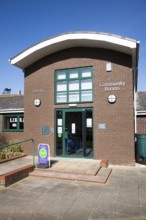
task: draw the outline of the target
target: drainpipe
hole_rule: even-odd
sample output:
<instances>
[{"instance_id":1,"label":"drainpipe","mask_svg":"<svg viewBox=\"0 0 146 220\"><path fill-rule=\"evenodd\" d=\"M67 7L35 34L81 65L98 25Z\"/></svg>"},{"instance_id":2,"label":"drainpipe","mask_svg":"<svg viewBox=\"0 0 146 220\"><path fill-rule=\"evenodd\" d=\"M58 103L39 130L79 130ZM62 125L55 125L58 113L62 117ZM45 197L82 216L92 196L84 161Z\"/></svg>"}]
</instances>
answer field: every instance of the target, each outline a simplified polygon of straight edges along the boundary
<instances>
[{"instance_id":1,"label":"drainpipe","mask_svg":"<svg viewBox=\"0 0 146 220\"><path fill-rule=\"evenodd\" d=\"M135 126L135 135L137 132L137 110L136 112L137 99L136 88L135 87L136 87L135 83L136 79L135 80L136 71L138 71L134 69L134 121L135 123L134 122Z\"/></svg>"},{"instance_id":2,"label":"drainpipe","mask_svg":"<svg viewBox=\"0 0 146 220\"><path fill-rule=\"evenodd\" d=\"M139 53L139 49L140 41L137 41L136 47L136 51L135 60L133 55L133 69L132 67L133 71L133 77L134 83L133 81L134 85L134 117L135 131L135 135L137 132L137 109L136 111L137 103L137 89L138 73L138 67L137 69L138 65Z\"/></svg>"}]
</instances>

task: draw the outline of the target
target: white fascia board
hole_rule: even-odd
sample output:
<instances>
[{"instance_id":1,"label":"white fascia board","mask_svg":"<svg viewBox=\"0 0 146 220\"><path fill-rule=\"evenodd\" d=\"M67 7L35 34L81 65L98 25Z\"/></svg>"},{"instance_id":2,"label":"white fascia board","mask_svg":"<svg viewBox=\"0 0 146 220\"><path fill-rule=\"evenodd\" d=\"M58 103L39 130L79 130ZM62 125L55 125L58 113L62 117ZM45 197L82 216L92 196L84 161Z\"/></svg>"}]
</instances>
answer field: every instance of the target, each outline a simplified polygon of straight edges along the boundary
<instances>
[{"instance_id":1,"label":"white fascia board","mask_svg":"<svg viewBox=\"0 0 146 220\"><path fill-rule=\"evenodd\" d=\"M24 109L0 109L0 113L23 113L24 111Z\"/></svg>"},{"instance_id":2,"label":"white fascia board","mask_svg":"<svg viewBox=\"0 0 146 220\"><path fill-rule=\"evenodd\" d=\"M146 115L146 110L140 110L142 111L137 111L137 115Z\"/></svg>"},{"instance_id":3,"label":"white fascia board","mask_svg":"<svg viewBox=\"0 0 146 220\"><path fill-rule=\"evenodd\" d=\"M46 47L48 47L55 44L70 40L83 40L100 41L109 43L114 44L132 49L136 48L136 41L131 39L125 38L123 38L119 36L105 34L91 33L70 33L72 34L68 34L60 35L58 36L47 40L37 44L29 48L15 57L10 60L10 62L13 66L14 65L21 60L37 51Z\"/></svg>"}]
</instances>

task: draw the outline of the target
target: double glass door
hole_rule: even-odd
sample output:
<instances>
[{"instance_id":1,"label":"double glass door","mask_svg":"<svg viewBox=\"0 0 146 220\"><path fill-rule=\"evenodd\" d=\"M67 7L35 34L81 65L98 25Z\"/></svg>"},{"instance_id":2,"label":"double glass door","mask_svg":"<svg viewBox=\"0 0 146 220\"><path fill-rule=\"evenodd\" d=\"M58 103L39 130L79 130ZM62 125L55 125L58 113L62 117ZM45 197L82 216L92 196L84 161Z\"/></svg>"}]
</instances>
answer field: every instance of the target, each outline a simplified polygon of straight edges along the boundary
<instances>
[{"instance_id":1,"label":"double glass door","mask_svg":"<svg viewBox=\"0 0 146 220\"><path fill-rule=\"evenodd\" d=\"M78 157L87 157L92 158L93 156L93 122L92 117L93 119L92 113L92 109L60 109L56 110L56 156Z\"/></svg>"}]
</instances>

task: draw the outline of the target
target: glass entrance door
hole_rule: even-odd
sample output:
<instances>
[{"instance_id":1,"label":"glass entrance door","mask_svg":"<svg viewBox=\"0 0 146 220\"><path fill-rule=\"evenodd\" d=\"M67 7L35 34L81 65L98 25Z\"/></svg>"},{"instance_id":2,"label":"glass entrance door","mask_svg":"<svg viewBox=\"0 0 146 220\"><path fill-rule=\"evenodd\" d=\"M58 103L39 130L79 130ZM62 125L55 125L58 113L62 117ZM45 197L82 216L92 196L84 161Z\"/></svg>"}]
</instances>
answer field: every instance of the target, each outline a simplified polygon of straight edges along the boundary
<instances>
[{"instance_id":1,"label":"glass entrance door","mask_svg":"<svg viewBox=\"0 0 146 220\"><path fill-rule=\"evenodd\" d=\"M93 130L92 109L58 109L60 110L56 110L56 154L57 156L74 157L87 157L92 158L93 156Z\"/></svg>"},{"instance_id":2,"label":"glass entrance door","mask_svg":"<svg viewBox=\"0 0 146 220\"><path fill-rule=\"evenodd\" d=\"M65 155L83 155L83 146L82 142L83 140L82 123L82 112L66 112L65 115L65 132L64 139L65 151Z\"/></svg>"}]
</instances>

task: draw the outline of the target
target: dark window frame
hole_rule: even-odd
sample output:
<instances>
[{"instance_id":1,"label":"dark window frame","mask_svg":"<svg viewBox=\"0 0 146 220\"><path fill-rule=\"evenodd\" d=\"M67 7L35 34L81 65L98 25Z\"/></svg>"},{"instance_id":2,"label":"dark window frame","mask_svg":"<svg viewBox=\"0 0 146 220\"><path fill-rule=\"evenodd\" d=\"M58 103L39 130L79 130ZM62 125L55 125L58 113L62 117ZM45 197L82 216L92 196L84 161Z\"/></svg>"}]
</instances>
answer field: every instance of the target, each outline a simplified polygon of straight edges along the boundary
<instances>
[{"instance_id":1,"label":"dark window frame","mask_svg":"<svg viewBox=\"0 0 146 220\"><path fill-rule=\"evenodd\" d=\"M2 127L2 131L5 132L23 132L24 130L24 114L22 113L5 113L7 114L3 114L2 121L3 119ZM10 120L11 118L11 122L9 121L9 126L8 126L9 128L6 127L6 123L8 123L8 122L5 121L9 119ZM21 124L19 123L23 123L23 127L22 125L23 128L21 128ZM23 121L20 120L20 118L23 118ZM12 124L13 122L13 126ZM14 120L15 119L17 120Z\"/></svg>"}]
</instances>

